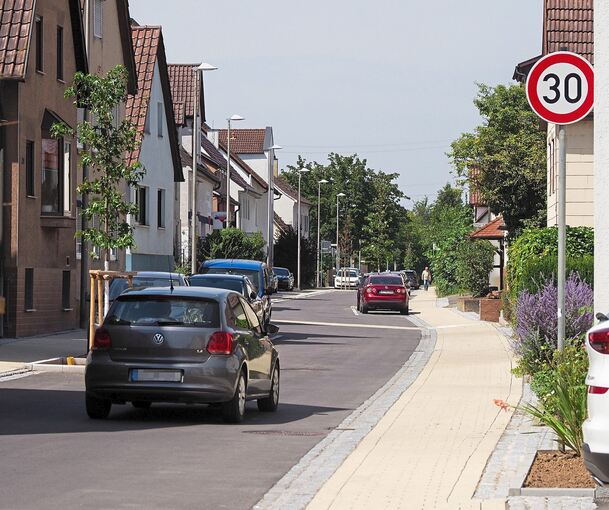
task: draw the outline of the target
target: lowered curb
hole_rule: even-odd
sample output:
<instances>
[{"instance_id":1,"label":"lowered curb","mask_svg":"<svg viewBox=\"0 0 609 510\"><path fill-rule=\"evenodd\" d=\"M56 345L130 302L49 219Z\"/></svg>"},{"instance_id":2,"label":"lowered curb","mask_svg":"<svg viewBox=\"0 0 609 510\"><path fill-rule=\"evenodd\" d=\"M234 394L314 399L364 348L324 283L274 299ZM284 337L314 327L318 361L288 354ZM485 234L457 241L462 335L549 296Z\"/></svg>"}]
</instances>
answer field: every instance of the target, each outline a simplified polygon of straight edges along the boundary
<instances>
[{"instance_id":1,"label":"lowered curb","mask_svg":"<svg viewBox=\"0 0 609 510\"><path fill-rule=\"evenodd\" d=\"M594 497L596 489L592 488L528 488L525 487L521 488L513 488L509 490L508 497L516 497L520 496L525 497L560 497L583 498L587 498Z\"/></svg>"}]
</instances>

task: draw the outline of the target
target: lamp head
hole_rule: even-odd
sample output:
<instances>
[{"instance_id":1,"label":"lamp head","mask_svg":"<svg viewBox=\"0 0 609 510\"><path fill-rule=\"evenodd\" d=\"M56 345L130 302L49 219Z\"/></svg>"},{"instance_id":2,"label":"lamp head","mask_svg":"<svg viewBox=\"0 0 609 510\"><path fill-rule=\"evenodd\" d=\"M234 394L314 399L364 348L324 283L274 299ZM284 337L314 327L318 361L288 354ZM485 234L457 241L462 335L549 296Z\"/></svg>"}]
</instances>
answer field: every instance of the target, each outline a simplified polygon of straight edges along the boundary
<instances>
[{"instance_id":1,"label":"lamp head","mask_svg":"<svg viewBox=\"0 0 609 510\"><path fill-rule=\"evenodd\" d=\"M342 193L338 193L337 195L337 199L339 197L341 197L341 198L346 196L346 194L341 192Z\"/></svg>"},{"instance_id":2,"label":"lamp head","mask_svg":"<svg viewBox=\"0 0 609 510\"><path fill-rule=\"evenodd\" d=\"M283 147L279 145L275 144L268 149L270 150L281 150Z\"/></svg>"},{"instance_id":3,"label":"lamp head","mask_svg":"<svg viewBox=\"0 0 609 510\"><path fill-rule=\"evenodd\" d=\"M321 180L317 182L320 184L325 184L329 182L329 181L325 179L321 179Z\"/></svg>"},{"instance_id":4,"label":"lamp head","mask_svg":"<svg viewBox=\"0 0 609 510\"><path fill-rule=\"evenodd\" d=\"M298 172L302 174L302 173L306 173L309 172L309 169L305 168L301 168L303 169L299 169Z\"/></svg>"},{"instance_id":5,"label":"lamp head","mask_svg":"<svg viewBox=\"0 0 609 510\"><path fill-rule=\"evenodd\" d=\"M232 121L240 121L245 120L245 118L237 114L234 114L227 120Z\"/></svg>"}]
</instances>

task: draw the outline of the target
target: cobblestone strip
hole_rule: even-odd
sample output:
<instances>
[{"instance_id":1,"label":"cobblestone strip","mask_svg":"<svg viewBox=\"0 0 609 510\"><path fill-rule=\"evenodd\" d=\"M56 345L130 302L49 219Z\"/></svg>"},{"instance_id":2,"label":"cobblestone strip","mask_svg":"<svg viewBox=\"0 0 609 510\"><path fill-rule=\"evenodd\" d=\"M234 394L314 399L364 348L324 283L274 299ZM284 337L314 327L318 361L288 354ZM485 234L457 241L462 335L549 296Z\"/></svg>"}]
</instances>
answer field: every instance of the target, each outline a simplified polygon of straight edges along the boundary
<instances>
[{"instance_id":1,"label":"cobblestone strip","mask_svg":"<svg viewBox=\"0 0 609 510\"><path fill-rule=\"evenodd\" d=\"M505 508L509 510L594 510L598 508L594 502L592 498L556 497L510 497Z\"/></svg>"},{"instance_id":2,"label":"cobblestone strip","mask_svg":"<svg viewBox=\"0 0 609 510\"><path fill-rule=\"evenodd\" d=\"M422 337L417 348L401 369L380 389L342 422L339 426L314 447L281 479L275 484L253 508L257 510L298 510L304 508L360 442L374 427L403 393L416 379L427 363L435 347L436 335L423 321L414 317L408 317L411 322L422 328Z\"/></svg>"}]
</instances>

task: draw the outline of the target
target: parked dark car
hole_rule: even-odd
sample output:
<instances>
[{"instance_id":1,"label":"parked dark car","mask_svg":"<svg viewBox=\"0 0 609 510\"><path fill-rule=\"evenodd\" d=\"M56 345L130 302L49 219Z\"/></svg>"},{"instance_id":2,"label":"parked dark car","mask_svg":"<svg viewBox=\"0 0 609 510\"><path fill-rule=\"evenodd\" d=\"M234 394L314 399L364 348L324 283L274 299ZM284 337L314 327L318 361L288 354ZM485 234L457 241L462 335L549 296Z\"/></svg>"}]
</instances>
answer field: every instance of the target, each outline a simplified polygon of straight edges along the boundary
<instances>
[{"instance_id":1,"label":"parked dark car","mask_svg":"<svg viewBox=\"0 0 609 510\"><path fill-rule=\"evenodd\" d=\"M187 282L183 274L168 272L146 271L139 271L133 278L133 288L138 289L149 287L163 287L168 286L172 283L174 287L182 286L186 286ZM127 279L117 278L110 281L109 296L110 302L114 301L122 292L129 288Z\"/></svg>"},{"instance_id":2,"label":"parked dark car","mask_svg":"<svg viewBox=\"0 0 609 510\"><path fill-rule=\"evenodd\" d=\"M112 305L102 325L95 333L93 346L88 355L85 369L86 409L90 418L101 419L108 417L112 404L131 402L134 407L147 408L154 402L195 403L220 403L225 422L241 422L244 416L246 400L256 399L260 411L275 411L278 407L280 374L279 355L267 335L279 331L273 324L264 329L251 307L239 293L220 289L177 287L129 290L119 296Z\"/></svg>"},{"instance_id":3,"label":"parked dark car","mask_svg":"<svg viewBox=\"0 0 609 510\"><path fill-rule=\"evenodd\" d=\"M272 287L272 272L266 263L252 260L232 259L212 259L204 262L199 269L199 273L204 274L237 274L247 276L254 285L259 296L262 300L264 305L264 319L263 324L270 323L272 313L271 296L273 292Z\"/></svg>"},{"instance_id":4,"label":"parked dark car","mask_svg":"<svg viewBox=\"0 0 609 510\"><path fill-rule=\"evenodd\" d=\"M369 276L364 284L358 292L359 300L359 312L366 314L371 310L394 310L406 315L409 313L409 296L407 287L401 275L397 274L385 273L387 274L374 274Z\"/></svg>"},{"instance_id":5,"label":"parked dark car","mask_svg":"<svg viewBox=\"0 0 609 510\"><path fill-rule=\"evenodd\" d=\"M294 276L289 269L281 267L273 267L273 273L277 276L278 282L278 288L284 290L292 291L294 288Z\"/></svg>"},{"instance_id":6,"label":"parked dark car","mask_svg":"<svg viewBox=\"0 0 609 510\"><path fill-rule=\"evenodd\" d=\"M239 275L217 274L198 274L190 277L188 281L191 287L204 287L231 290L240 293L255 311L260 322L264 324L264 305L262 300L259 296L253 284L247 276Z\"/></svg>"},{"instance_id":7,"label":"parked dark car","mask_svg":"<svg viewBox=\"0 0 609 510\"><path fill-rule=\"evenodd\" d=\"M420 287L420 281L419 276L417 272L413 270L404 270L403 273L407 280L409 284L411 289L418 290Z\"/></svg>"}]
</instances>

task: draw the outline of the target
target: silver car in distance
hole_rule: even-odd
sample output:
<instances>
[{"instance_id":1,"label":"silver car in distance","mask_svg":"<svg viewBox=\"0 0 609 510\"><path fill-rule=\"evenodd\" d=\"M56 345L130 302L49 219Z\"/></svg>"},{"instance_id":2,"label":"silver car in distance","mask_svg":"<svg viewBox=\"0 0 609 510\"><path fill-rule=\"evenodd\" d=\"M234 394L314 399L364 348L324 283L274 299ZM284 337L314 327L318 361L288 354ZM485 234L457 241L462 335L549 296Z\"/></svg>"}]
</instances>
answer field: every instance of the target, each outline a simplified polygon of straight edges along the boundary
<instances>
[{"instance_id":1,"label":"silver car in distance","mask_svg":"<svg viewBox=\"0 0 609 510\"><path fill-rule=\"evenodd\" d=\"M255 312L239 293L220 289L183 287L129 290L118 297L111 307L102 325L96 331L92 348L88 354L85 375L87 413L92 419L108 418L112 404L123 404L130 402L136 408L147 408L154 402L221 404L224 421L235 423L243 421L246 400L256 400L260 411L274 412L278 408L280 375L279 356L268 335L277 332L278 328L271 324L264 330Z\"/></svg>"}]
</instances>

